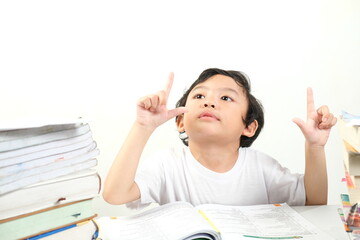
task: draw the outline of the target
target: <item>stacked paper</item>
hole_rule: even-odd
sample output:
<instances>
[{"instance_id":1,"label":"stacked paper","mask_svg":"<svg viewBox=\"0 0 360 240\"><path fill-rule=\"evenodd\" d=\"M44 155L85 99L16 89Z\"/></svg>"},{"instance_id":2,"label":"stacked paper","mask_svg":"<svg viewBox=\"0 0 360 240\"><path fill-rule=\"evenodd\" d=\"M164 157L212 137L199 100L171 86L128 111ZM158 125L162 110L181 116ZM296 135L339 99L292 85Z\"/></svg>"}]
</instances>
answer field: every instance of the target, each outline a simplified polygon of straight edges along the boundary
<instances>
[{"instance_id":1,"label":"stacked paper","mask_svg":"<svg viewBox=\"0 0 360 240\"><path fill-rule=\"evenodd\" d=\"M74 239L92 239L88 236L93 236L97 229L91 220L96 216L92 209L92 199L97 196L100 190L100 178L97 172L97 157L99 153L96 143L93 139L89 124L79 119L74 121L36 125L32 127L28 125L15 127L3 126L0 130L0 230L2 239L35 238L58 239L59 234L63 235L71 231L72 238L78 234Z\"/></svg>"}]
</instances>

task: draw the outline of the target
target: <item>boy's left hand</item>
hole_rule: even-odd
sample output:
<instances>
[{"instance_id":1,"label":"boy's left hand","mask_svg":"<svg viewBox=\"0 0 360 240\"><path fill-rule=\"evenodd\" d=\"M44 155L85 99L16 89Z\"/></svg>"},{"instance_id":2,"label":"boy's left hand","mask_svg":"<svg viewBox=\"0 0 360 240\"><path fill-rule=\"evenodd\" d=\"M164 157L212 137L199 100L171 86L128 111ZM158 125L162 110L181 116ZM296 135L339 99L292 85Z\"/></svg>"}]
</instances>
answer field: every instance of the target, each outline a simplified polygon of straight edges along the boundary
<instances>
[{"instance_id":1,"label":"boy's left hand","mask_svg":"<svg viewBox=\"0 0 360 240\"><path fill-rule=\"evenodd\" d=\"M322 106L316 110L314 104L313 92L311 88L307 88L307 118L306 122L298 118L294 118L293 122L298 125L304 135L305 138L308 143L313 146L324 146L328 139L330 132L331 128L336 124L337 120L335 116L331 113L330 113L329 109L326 105Z\"/></svg>"}]
</instances>

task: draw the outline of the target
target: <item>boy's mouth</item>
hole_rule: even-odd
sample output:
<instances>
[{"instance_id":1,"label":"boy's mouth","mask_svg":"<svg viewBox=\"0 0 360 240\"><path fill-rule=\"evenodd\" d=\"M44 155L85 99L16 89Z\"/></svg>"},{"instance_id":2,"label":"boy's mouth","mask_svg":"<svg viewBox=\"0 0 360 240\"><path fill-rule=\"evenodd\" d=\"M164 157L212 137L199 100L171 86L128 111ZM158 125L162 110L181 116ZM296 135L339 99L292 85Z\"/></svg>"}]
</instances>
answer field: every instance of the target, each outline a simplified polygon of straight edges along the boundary
<instances>
[{"instance_id":1,"label":"boy's mouth","mask_svg":"<svg viewBox=\"0 0 360 240\"><path fill-rule=\"evenodd\" d=\"M220 119L214 114L210 112L204 112L200 114L199 118L204 119L212 119L217 120L219 121Z\"/></svg>"}]
</instances>

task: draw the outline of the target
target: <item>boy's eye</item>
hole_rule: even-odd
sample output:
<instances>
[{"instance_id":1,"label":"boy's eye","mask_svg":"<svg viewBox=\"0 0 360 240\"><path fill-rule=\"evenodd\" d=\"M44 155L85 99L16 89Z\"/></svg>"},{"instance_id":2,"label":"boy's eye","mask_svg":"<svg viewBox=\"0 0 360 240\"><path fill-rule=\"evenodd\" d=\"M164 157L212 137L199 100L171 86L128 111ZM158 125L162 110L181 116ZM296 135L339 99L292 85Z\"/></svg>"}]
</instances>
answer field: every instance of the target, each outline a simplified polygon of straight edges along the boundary
<instances>
[{"instance_id":1,"label":"boy's eye","mask_svg":"<svg viewBox=\"0 0 360 240\"><path fill-rule=\"evenodd\" d=\"M221 96L221 100L228 101L232 101L232 98L231 98L227 96L223 96L222 98Z\"/></svg>"},{"instance_id":2,"label":"boy's eye","mask_svg":"<svg viewBox=\"0 0 360 240\"><path fill-rule=\"evenodd\" d=\"M203 99L204 97L204 96L200 94L196 94L195 97L195 99Z\"/></svg>"}]
</instances>

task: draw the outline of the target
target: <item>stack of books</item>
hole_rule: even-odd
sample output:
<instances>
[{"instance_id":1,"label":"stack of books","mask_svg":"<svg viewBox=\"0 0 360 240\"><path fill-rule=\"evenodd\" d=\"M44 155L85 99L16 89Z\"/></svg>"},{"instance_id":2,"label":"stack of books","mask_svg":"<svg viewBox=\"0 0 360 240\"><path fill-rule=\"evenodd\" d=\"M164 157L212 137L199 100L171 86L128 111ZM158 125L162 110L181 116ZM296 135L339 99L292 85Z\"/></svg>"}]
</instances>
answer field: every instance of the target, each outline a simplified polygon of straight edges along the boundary
<instances>
[{"instance_id":1,"label":"stack of books","mask_svg":"<svg viewBox=\"0 0 360 240\"><path fill-rule=\"evenodd\" d=\"M355 237L360 236L360 210L359 206L360 202L360 116L356 115L343 111L341 115L340 114L339 125L340 134L343 144L345 177L344 181L346 182L348 192L341 194L342 205L343 207L341 215L344 222L346 228Z\"/></svg>"},{"instance_id":2,"label":"stack of books","mask_svg":"<svg viewBox=\"0 0 360 240\"><path fill-rule=\"evenodd\" d=\"M45 240L56 239L91 239L97 233L97 228L93 220L96 215L93 210L92 201L100 192L101 181L96 169L97 165L97 157L99 153L96 143L93 139L89 124L80 119L75 121L47 124L39 126L10 128L0 126L0 233L2 240L13 239L41 239Z\"/></svg>"},{"instance_id":3,"label":"stack of books","mask_svg":"<svg viewBox=\"0 0 360 240\"><path fill-rule=\"evenodd\" d=\"M349 192L350 203L353 204L360 202L360 116L354 115L346 112L342 112L339 123L340 134L343 142L345 175L347 181L347 185Z\"/></svg>"}]
</instances>

